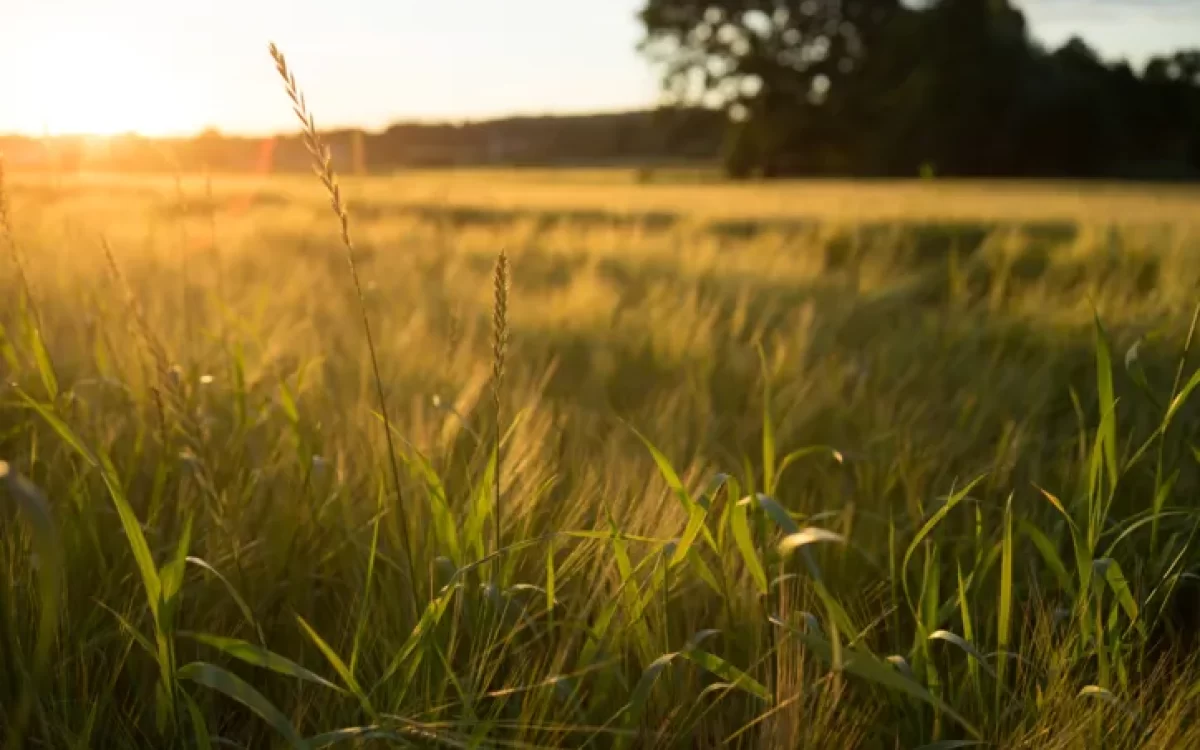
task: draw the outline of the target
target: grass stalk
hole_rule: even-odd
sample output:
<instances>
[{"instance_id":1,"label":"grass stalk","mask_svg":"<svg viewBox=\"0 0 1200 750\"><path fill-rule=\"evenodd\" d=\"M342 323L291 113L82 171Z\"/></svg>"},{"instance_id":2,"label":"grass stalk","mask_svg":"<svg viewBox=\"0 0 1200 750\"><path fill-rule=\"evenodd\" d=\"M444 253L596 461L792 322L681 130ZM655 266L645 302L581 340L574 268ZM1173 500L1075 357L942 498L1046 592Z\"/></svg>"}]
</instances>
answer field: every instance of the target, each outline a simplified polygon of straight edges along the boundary
<instances>
[{"instance_id":1,"label":"grass stalk","mask_svg":"<svg viewBox=\"0 0 1200 750\"><path fill-rule=\"evenodd\" d=\"M394 486L406 559L413 619L417 618L421 612L416 593L415 565L397 457L375 343L356 261L356 252L350 231L348 214L332 162L332 155L319 133L313 116L283 54L275 44L270 43L269 52L284 83L286 93L301 124L305 144L312 158L314 170L329 195L331 209L339 222L341 238L357 298L373 373L380 414L383 424L391 474Z\"/></svg>"},{"instance_id":2,"label":"grass stalk","mask_svg":"<svg viewBox=\"0 0 1200 750\"><path fill-rule=\"evenodd\" d=\"M509 283L509 261L505 251L501 250L497 258L493 275L494 296L493 313L493 356L492 391L495 421L493 434L495 457L494 486L494 549L497 553L502 547L501 537L502 527L502 506L501 491L502 469L501 458L503 430L502 426L501 395L509 337L507 318Z\"/></svg>"}]
</instances>

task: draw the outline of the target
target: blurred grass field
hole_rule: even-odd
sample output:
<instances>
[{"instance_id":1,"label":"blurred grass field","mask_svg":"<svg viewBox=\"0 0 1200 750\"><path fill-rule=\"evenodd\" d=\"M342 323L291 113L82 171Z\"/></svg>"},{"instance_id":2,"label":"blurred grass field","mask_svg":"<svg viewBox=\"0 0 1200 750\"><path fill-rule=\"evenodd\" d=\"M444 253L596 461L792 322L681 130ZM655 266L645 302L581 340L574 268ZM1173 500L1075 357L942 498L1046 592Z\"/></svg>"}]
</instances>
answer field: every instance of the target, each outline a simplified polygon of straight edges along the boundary
<instances>
[{"instance_id":1,"label":"blurred grass field","mask_svg":"<svg viewBox=\"0 0 1200 750\"><path fill-rule=\"evenodd\" d=\"M510 172L475 170L347 180L350 219L401 464L403 499L394 497L356 295L327 196L313 178L8 177L0 304L0 457L10 464L10 501L0 513L0 733L26 747L260 747L359 743L363 747L967 747L954 739L1012 747L1184 747L1200 743L1195 662L1198 448L1191 340L1200 279L1200 191L1170 187L952 183L639 184L632 172ZM503 554L492 553L492 274L500 249L511 259L510 340L501 397ZM48 510L49 523L30 524L21 507Z\"/></svg>"}]
</instances>

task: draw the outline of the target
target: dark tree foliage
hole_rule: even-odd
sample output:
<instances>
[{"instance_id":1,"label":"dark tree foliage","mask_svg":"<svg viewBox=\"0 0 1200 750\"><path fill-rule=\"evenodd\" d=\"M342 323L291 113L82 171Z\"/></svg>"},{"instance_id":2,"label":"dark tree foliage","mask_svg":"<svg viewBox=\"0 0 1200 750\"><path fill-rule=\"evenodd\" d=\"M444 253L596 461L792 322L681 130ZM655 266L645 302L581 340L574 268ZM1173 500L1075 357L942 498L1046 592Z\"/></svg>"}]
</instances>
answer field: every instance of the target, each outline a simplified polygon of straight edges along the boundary
<instances>
[{"instance_id":1,"label":"dark tree foliage","mask_svg":"<svg viewBox=\"0 0 1200 750\"><path fill-rule=\"evenodd\" d=\"M897 0L648 0L640 16L647 32L641 50L662 67L665 93L675 103L723 110L728 118L724 157L730 175L909 175L931 171L943 175L980 176L1188 178L1200 174L1200 52L1183 52L1151 61L1140 75L1123 62L1108 64L1078 38L1051 52L1032 42L1023 13L1009 0L933 0L919 4Z\"/></svg>"}]
</instances>

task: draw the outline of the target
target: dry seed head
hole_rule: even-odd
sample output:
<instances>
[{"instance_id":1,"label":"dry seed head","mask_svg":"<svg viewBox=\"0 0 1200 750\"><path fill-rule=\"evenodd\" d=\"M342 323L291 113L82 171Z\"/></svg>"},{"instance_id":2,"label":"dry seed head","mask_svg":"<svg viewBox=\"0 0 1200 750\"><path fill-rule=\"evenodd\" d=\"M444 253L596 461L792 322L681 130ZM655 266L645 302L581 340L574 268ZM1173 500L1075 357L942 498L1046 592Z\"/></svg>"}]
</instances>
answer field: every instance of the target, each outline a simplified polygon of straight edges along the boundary
<instances>
[{"instance_id":1,"label":"dry seed head","mask_svg":"<svg viewBox=\"0 0 1200 750\"><path fill-rule=\"evenodd\" d=\"M497 384L503 378L505 361L509 336L507 325L507 317L509 282L509 262L505 251L501 250L497 259L494 272L493 345L493 377Z\"/></svg>"},{"instance_id":2,"label":"dry seed head","mask_svg":"<svg viewBox=\"0 0 1200 750\"><path fill-rule=\"evenodd\" d=\"M275 44L271 43L268 50L275 62L277 70L285 85L285 91L293 105L293 110L302 125L304 143L312 158L314 171L329 195L331 207L340 222L342 240L348 249L352 249L347 211L333 167L331 151L322 139L315 123L315 118L307 106L304 96L287 64L285 57Z\"/></svg>"}]
</instances>

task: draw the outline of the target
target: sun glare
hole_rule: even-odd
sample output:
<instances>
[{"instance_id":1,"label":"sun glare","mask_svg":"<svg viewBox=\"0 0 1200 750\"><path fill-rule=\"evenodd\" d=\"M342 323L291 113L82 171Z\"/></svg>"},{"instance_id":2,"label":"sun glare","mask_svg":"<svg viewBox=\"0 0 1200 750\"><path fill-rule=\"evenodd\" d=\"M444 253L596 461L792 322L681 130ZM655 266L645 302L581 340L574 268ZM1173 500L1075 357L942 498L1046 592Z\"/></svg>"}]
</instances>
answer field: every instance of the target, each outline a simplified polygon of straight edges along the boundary
<instances>
[{"instance_id":1,"label":"sun glare","mask_svg":"<svg viewBox=\"0 0 1200 750\"><path fill-rule=\"evenodd\" d=\"M153 136L193 133L207 120L201 99L173 79L172 72L157 60L149 59L117 36L100 33L59 32L37 45L38 53L25 72L27 85L33 87L34 110L25 114L31 125L52 135L87 135L104 136L129 133Z\"/></svg>"}]
</instances>

